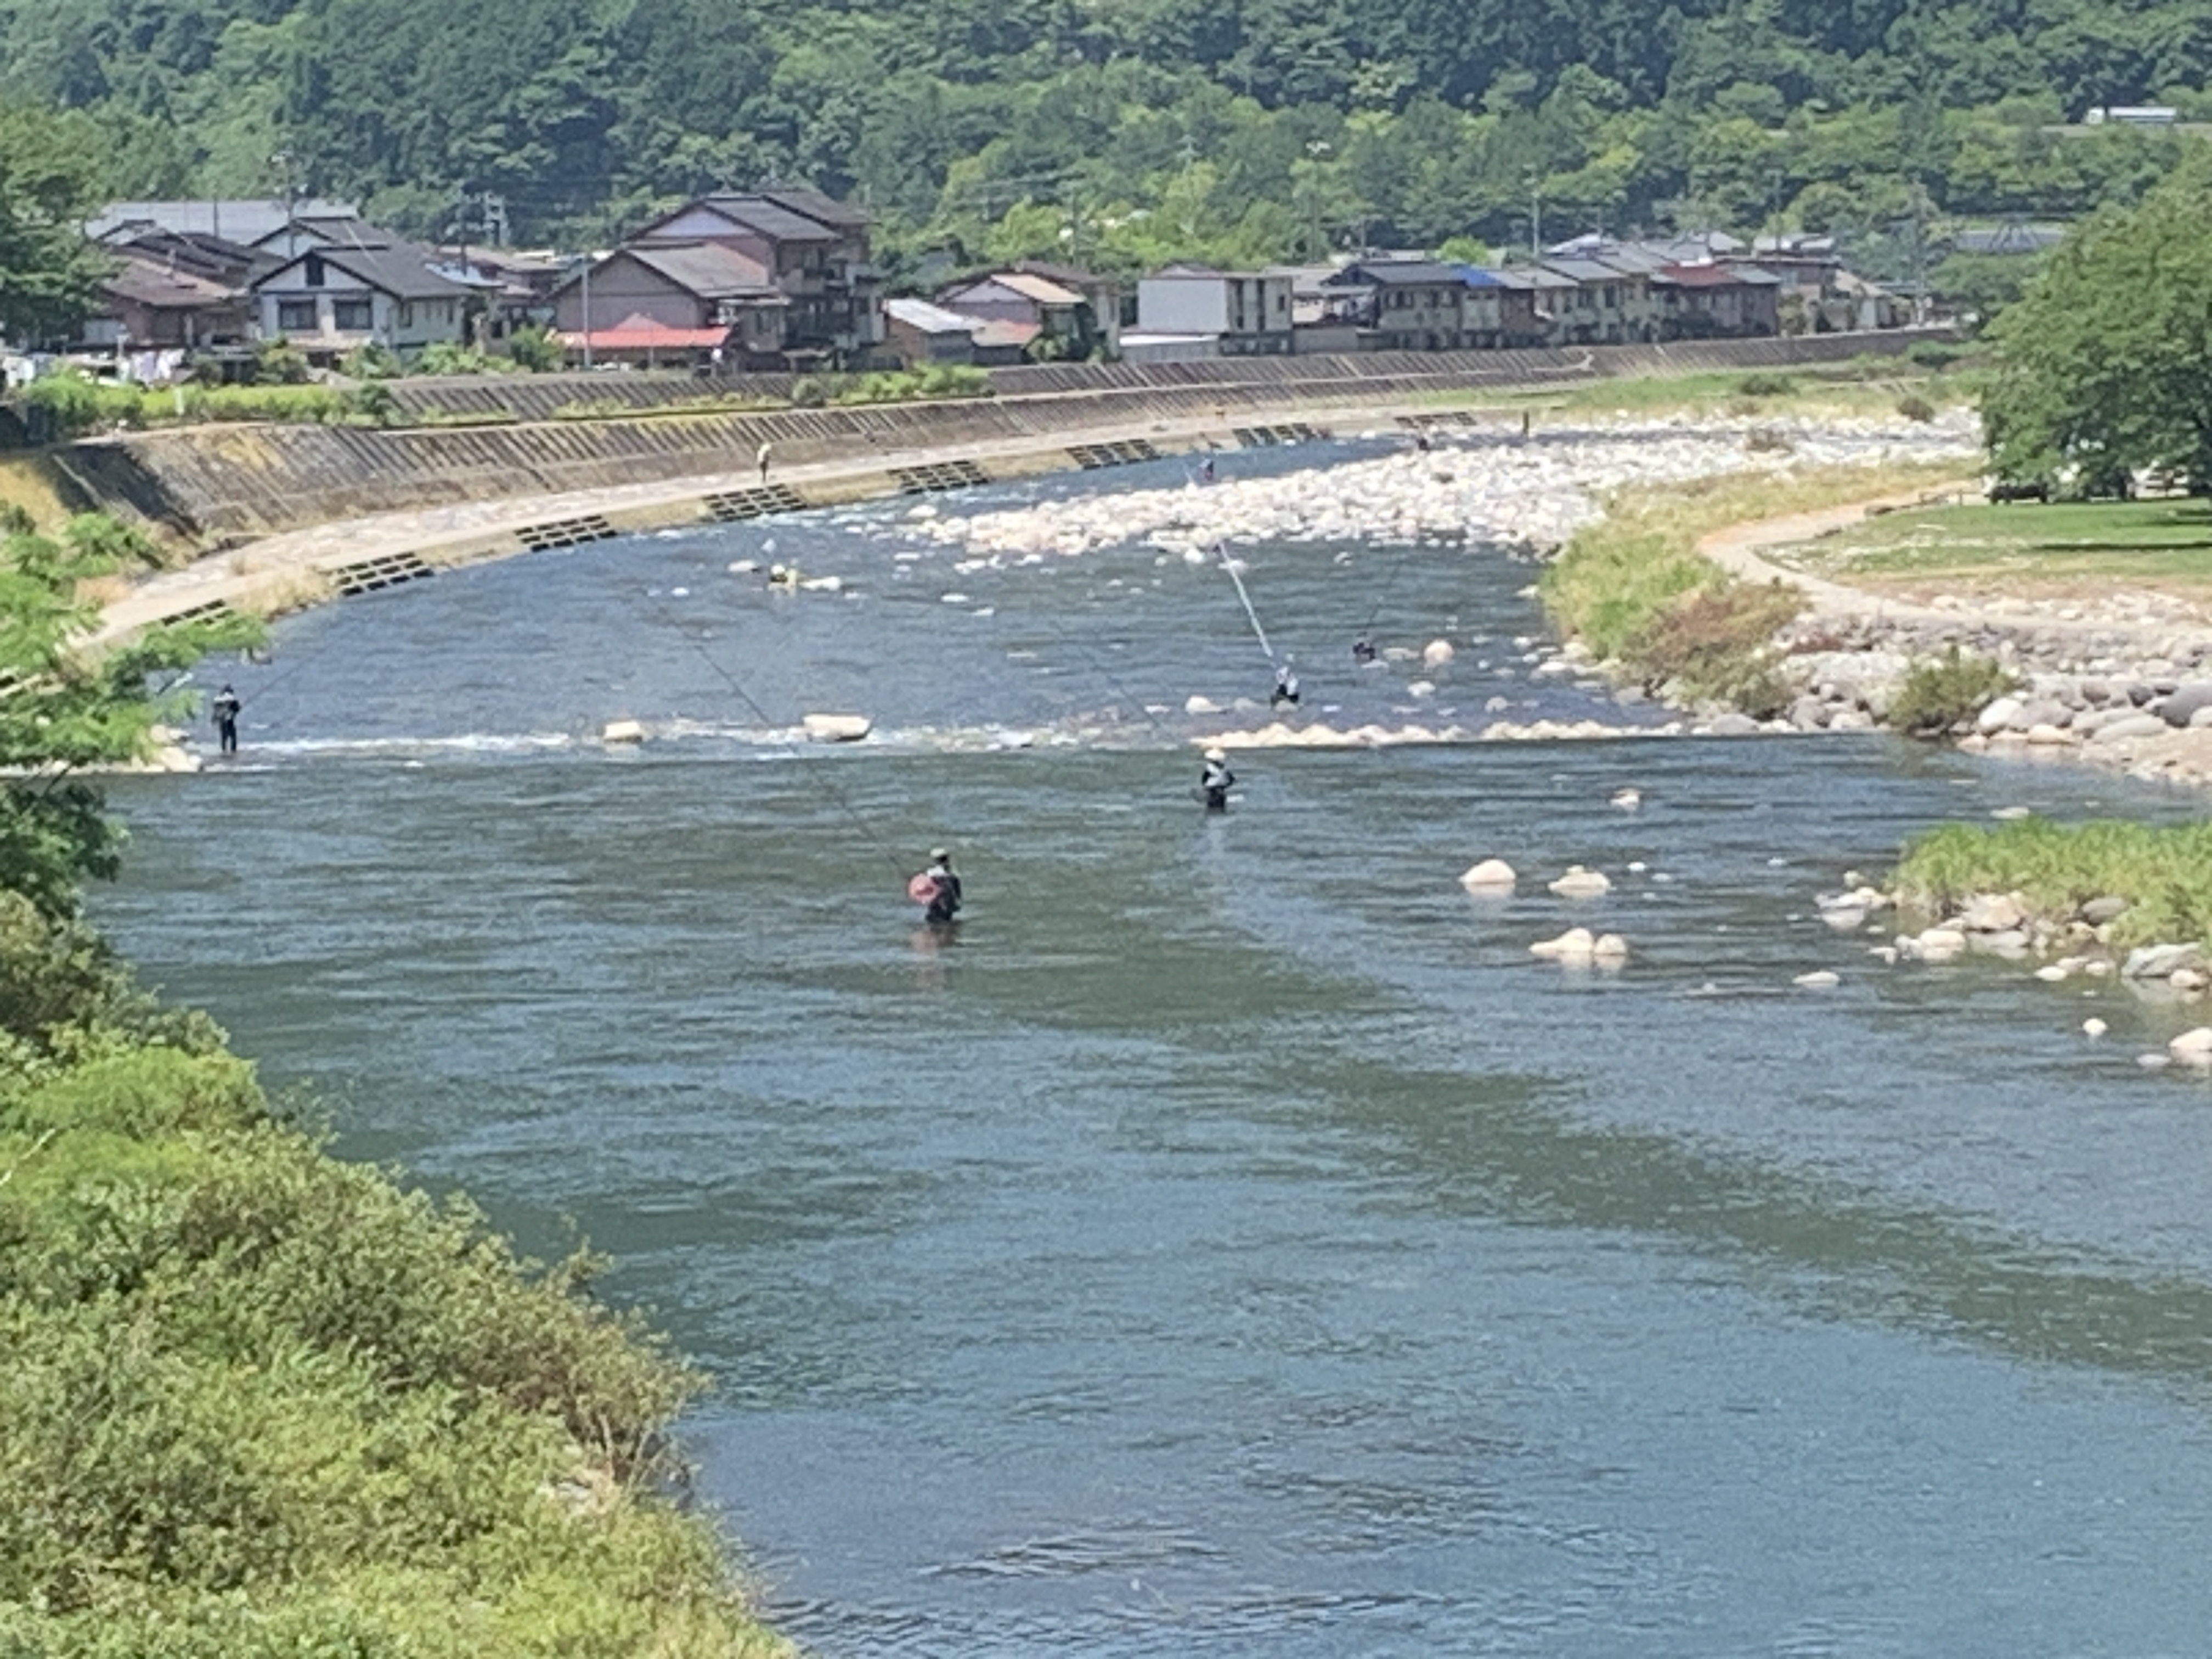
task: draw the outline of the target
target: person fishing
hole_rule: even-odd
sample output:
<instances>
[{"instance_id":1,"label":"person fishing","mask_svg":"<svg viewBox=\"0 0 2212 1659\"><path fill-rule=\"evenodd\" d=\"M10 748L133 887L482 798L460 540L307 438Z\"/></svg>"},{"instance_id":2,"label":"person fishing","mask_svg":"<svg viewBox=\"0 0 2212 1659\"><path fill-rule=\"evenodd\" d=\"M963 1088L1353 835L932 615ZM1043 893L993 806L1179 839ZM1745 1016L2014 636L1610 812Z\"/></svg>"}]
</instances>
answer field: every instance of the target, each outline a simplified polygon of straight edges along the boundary
<instances>
[{"instance_id":1,"label":"person fishing","mask_svg":"<svg viewBox=\"0 0 2212 1659\"><path fill-rule=\"evenodd\" d=\"M226 682L210 702L210 714L217 732L220 752L233 755L238 749L238 721L242 708L242 702L231 684Z\"/></svg>"},{"instance_id":2,"label":"person fishing","mask_svg":"<svg viewBox=\"0 0 2212 1659\"><path fill-rule=\"evenodd\" d=\"M1225 751L1218 747L1212 747L1204 752L1200 788L1206 809L1210 811L1225 811L1228 805L1228 792L1237 781L1227 765Z\"/></svg>"},{"instance_id":3,"label":"person fishing","mask_svg":"<svg viewBox=\"0 0 2212 1659\"><path fill-rule=\"evenodd\" d=\"M1216 481L1216 464L1212 456L1209 455L1201 460L1199 469L1199 478L1201 483L1210 484Z\"/></svg>"},{"instance_id":4,"label":"person fishing","mask_svg":"<svg viewBox=\"0 0 2212 1659\"><path fill-rule=\"evenodd\" d=\"M1275 670L1275 684L1270 696L1270 707L1297 706L1300 700L1299 683L1289 662L1287 659Z\"/></svg>"},{"instance_id":5,"label":"person fishing","mask_svg":"<svg viewBox=\"0 0 2212 1659\"><path fill-rule=\"evenodd\" d=\"M764 441L757 448L756 458L760 484L764 487L769 483L773 447L771 442Z\"/></svg>"},{"instance_id":6,"label":"person fishing","mask_svg":"<svg viewBox=\"0 0 2212 1659\"><path fill-rule=\"evenodd\" d=\"M1376 660L1377 652L1364 632L1354 641L1352 647L1352 653L1357 665L1364 666Z\"/></svg>"},{"instance_id":7,"label":"person fishing","mask_svg":"<svg viewBox=\"0 0 2212 1659\"><path fill-rule=\"evenodd\" d=\"M770 587L795 592L799 588L801 579L799 568L778 562L771 565L768 577L768 583Z\"/></svg>"},{"instance_id":8,"label":"person fishing","mask_svg":"<svg viewBox=\"0 0 2212 1659\"><path fill-rule=\"evenodd\" d=\"M962 879L952 871L950 850L942 847L931 849L929 866L922 872L922 878L929 884L931 890L924 921L935 927L953 923L963 903Z\"/></svg>"}]
</instances>

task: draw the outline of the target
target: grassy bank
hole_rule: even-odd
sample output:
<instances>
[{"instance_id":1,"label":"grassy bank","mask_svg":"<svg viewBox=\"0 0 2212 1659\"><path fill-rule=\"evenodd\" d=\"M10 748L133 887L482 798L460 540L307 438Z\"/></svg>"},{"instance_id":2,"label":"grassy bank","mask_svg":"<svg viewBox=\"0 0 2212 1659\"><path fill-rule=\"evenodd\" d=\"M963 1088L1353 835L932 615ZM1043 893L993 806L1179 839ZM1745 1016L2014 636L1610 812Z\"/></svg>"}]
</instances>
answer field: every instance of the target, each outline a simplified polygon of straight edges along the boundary
<instances>
[{"instance_id":1,"label":"grassy bank","mask_svg":"<svg viewBox=\"0 0 2212 1659\"><path fill-rule=\"evenodd\" d=\"M251 1073L202 1017L165 1011L138 993L89 930L0 892L0 1654L199 1659L540 1655L767 1656L783 1650L749 1620L726 1583L715 1534L660 1494L673 1467L663 1430L694 1381L653 1342L585 1297L586 1262L542 1271L517 1261L469 1206L404 1191L379 1170L337 1162L273 1111Z\"/></svg>"},{"instance_id":2,"label":"grassy bank","mask_svg":"<svg viewBox=\"0 0 2212 1659\"><path fill-rule=\"evenodd\" d=\"M2001 592L2009 596L2095 594L2116 580L2198 598L2212 596L2212 503L2200 498L2093 503L1975 503L1901 511L1850 529L1796 552L1794 562L1835 579L1901 593Z\"/></svg>"},{"instance_id":3,"label":"grassy bank","mask_svg":"<svg viewBox=\"0 0 2212 1659\"><path fill-rule=\"evenodd\" d=\"M9 1659L769 1659L788 1650L751 1620L729 1578L718 1533L669 1497L678 1472L665 1431L696 1380L637 1326L591 1301L586 1259L544 1269L518 1261L470 1206L405 1190L381 1170L339 1162L276 1110L211 1024L143 997L88 927L0 890L0 1654Z\"/></svg>"},{"instance_id":4,"label":"grassy bank","mask_svg":"<svg viewBox=\"0 0 2212 1659\"><path fill-rule=\"evenodd\" d=\"M2112 943L2124 946L2153 943L2195 943L2212 946L2212 823L2163 827L2109 820L2068 826L2032 817L1996 826L1946 825L1909 843L1891 881L1902 902L1938 915L1955 909L1976 895L2017 893L2033 915L2067 921L2092 899L2124 898L2130 907L2111 924Z\"/></svg>"},{"instance_id":5,"label":"grassy bank","mask_svg":"<svg viewBox=\"0 0 2212 1659\"><path fill-rule=\"evenodd\" d=\"M1544 570L1539 592L1555 628L1602 658L1613 659L1650 689L1671 681L1691 700L1727 702L1753 714L1765 713L1780 694L1768 643L1802 606L1796 588L1744 583L1721 571L1697 551L1705 536L1730 525L1825 508L1942 481L1956 474L1957 462L1872 467L1838 467L1792 474L1749 473L1620 491L1607 500L1607 517L1578 532Z\"/></svg>"},{"instance_id":6,"label":"grassy bank","mask_svg":"<svg viewBox=\"0 0 2212 1659\"><path fill-rule=\"evenodd\" d=\"M1539 416L1668 415L1745 417L1828 415L1893 416L1909 401L1934 410L1973 402L1978 395L1978 371L1965 362L1931 367L1903 356L1869 356L1845 361L1758 370L1734 369L1589 380L1513 392L1452 392L1435 394L1439 405L1534 410Z\"/></svg>"}]
</instances>

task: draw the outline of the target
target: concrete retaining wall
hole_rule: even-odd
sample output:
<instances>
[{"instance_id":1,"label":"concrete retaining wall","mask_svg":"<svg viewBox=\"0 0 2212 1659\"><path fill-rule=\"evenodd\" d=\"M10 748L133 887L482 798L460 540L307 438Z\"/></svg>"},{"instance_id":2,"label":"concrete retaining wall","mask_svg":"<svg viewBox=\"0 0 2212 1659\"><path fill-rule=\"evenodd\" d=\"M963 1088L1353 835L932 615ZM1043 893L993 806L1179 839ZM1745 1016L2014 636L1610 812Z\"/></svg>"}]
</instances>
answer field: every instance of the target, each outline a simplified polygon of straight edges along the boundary
<instances>
[{"instance_id":1,"label":"concrete retaining wall","mask_svg":"<svg viewBox=\"0 0 2212 1659\"><path fill-rule=\"evenodd\" d=\"M779 465L891 460L901 452L963 447L1034 448L1108 429L1141 428L1147 422L1280 416L1300 408L1399 403L1429 393L1534 386L1604 377L1799 364L1901 351L1920 336L1893 333L1558 351L1375 355L1189 364L1054 366L1023 371L1024 391L968 401L714 414L671 412L634 418L401 429L305 425L212 426L137 434L70 447L55 460L86 495L204 537L238 539L380 512L726 473L747 467L761 443L771 443Z\"/></svg>"}]
</instances>

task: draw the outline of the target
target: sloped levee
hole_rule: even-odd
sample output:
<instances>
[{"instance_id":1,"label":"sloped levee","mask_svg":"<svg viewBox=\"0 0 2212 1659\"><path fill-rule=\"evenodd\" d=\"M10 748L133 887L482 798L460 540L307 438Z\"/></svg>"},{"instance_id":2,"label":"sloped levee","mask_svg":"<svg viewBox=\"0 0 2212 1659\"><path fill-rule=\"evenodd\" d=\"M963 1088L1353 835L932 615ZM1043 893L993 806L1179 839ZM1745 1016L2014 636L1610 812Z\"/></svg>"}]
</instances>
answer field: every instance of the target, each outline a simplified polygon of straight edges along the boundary
<instances>
[{"instance_id":1,"label":"sloped levee","mask_svg":"<svg viewBox=\"0 0 2212 1659\"><path fill-rule=\"evenodd\" d=\"M88 498L170 525L190 536L237 540L379 512L690 477L744 469L764 443L781 466L836 461L892 465L902 453L1023 445L1158 421L1212 419L1248 425L1256 411L1382 403L1446 392L1607 377L1810 362L1901 351L1920 335L1889 334L1534 352L1398 354L1188 364L1104 366L1073 390L1051 388L959 401L738 412L646 412L615 418L402 428L308 425L211 426L124 436L70 447L59 465Z\"/></svg>"}]
</instances>

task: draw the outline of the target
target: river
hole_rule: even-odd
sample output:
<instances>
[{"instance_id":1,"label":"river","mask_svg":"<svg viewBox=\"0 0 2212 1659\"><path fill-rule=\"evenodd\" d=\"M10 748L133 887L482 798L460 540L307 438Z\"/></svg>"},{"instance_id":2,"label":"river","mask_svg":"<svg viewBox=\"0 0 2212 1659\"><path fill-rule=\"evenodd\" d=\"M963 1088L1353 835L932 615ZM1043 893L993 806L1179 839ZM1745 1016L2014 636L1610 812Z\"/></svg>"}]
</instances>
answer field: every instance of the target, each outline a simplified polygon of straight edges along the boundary
<instances>
[{"instance_id":1,"label":"river","mask_svg":"<svg viewBox=\"0 0 2212 1659\"><path fill-rule=\"evenodd\" d=\"M1139 550L955 574L952 550L907 546L896 507L613 542L455 572L288 621L272 665L238 670L248 749L240 766L115 787L135 834L128 873L94 908L152 984L214 1012L273 1087L330 1121L337 1147L470 1192L532 1251L606 1250L610 1297L647 1310L713 1383L685 1426L700 1488L741 1540L767 1615L820 1656L2201 1654L2212 1627L2212 1094L2135 1060L2190 1020L2179 1011L1985 962L1882 969L1814 902L1933 821L2011 807L2186 817L2196 802L2083 773L1917 750L1878 736L1480 744L1240 753L1234 810L1200 813L1183 699L1265 692L1268 669L1224 574ZM1564 675L1530 679L1531 568L1486 547L1246 549L1255 611L1339 724L1547 717L1656 720ZM937 841L954 846L971 902L957 940L921 931L899 886ZM1618 974L1560 971L1526 946L1578 921L1626 934L1634 955ZM1381 643L1458 642L1431 696L1408 692L1417 665L1352 669L1348 637L1372 618ZM802 753L761 731L830 708L872 714L881 740ZM772 595L729 562L777 557L849 582L845 594ZM981 493L980 503L1175 482L1173 464ZM1516 896L1471 899L1455 877L1492 854L1523 871ZM1573 862L1607 870L1612 894L1570 903L1540 884ZM610 751L594 736L609 719L643 719L655 740Z\"/></svg>"}]
</instances>

